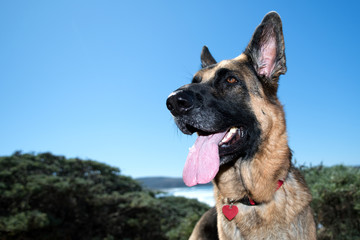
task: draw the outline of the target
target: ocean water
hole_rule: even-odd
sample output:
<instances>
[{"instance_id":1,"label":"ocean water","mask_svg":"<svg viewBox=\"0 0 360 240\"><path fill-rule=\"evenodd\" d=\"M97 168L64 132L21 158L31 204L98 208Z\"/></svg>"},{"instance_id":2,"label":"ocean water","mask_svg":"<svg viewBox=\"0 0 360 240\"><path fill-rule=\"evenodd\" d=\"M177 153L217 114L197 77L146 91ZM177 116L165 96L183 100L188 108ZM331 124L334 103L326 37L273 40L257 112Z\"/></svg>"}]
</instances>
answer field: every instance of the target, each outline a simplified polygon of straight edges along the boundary
<instances>
[{"instance_id":1,"label":"ocean water","mask_svg":"<svg viewBox=\"0 0 360 240\"><path fill-rule=\"evenodd\" d=\"M164 195L180 196L192 199L196 199L201 202L208 204L210 206L215 206L215 202L213 194L213 187L211 186L195 186L193 187L172 188L166 189L162 189L166 194Z\"/></svg>"}]
</instances>

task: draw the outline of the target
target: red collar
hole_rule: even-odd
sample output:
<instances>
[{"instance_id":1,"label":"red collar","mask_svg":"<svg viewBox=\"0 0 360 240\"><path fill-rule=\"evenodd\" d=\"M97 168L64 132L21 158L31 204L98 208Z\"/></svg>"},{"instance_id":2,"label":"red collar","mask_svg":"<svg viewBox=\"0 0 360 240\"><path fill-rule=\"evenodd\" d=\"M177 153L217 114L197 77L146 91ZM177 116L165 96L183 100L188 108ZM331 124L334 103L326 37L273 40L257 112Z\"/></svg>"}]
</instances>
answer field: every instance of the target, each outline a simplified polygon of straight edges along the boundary
<instances>
[{"instance_id":1,"label":"red collar","mask_svg":"<svg viewBox=\"0 0 360 240\"><path fill-rule=\"evenodd\" d=\"M223 206L222 211L225 216L229 221L233 219L237 214L238 213L238 209L236 205L232 205L237 202L250 206L259 205L262 203L257 203L249 197L247 196L245 196L245 197L235 202L231 202L231 204L229 205L225 205ZM276 192L283 184L283 180L278 180L277 185Z\"/></svg>"},{"instance_id":2,"label":"red collar","mask_svg":"<svg viewBox=\"0 0 360 240\"><path fill-rule=\"evenodd\" d=\"M246 196L244 197L249 199L250 206L251 205L259 205L259 203L257 203L249 197ZM283 185L283 181L282 180L278 180L277 185L276 191Z\"/></svg>"}]
</instances>

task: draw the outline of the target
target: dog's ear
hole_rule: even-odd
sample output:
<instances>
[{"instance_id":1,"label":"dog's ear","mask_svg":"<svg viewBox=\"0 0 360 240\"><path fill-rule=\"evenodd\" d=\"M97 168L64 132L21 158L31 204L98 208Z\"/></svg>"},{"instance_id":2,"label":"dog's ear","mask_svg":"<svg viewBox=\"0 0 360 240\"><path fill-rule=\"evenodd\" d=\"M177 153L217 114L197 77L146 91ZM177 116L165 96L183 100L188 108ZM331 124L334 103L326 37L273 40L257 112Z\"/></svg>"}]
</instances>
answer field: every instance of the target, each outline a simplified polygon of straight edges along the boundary
<instances>
[{"instance_id":1,"label":"dog's ear","mask_svg":"<svg viewBox=\"0 0 360 240\"><path fill-rule=\"evenodd\" d=\"M275 12L269 12L264 18L260 25L256 29L249 44L246 49L244 53L250 58L255 70L258 75L260 79L264 80L268 85L273 86L277 89L277 81L280 75L286 73L286 62L284 40L282 29L282 24L280 16Z\"/></svg>"},{"instance_id":2,"label":"dog's ear","mask_svg":"<svg viewBox=\"0 0 360 240\"><path fill-rule=\"evenodd\" d=\"M201 54L201 64L202 68L204 68L211 65L216 64L216 61L211 54L208 48L206 47L208 46L203 46Z\"/></svg>"}]
</instances>

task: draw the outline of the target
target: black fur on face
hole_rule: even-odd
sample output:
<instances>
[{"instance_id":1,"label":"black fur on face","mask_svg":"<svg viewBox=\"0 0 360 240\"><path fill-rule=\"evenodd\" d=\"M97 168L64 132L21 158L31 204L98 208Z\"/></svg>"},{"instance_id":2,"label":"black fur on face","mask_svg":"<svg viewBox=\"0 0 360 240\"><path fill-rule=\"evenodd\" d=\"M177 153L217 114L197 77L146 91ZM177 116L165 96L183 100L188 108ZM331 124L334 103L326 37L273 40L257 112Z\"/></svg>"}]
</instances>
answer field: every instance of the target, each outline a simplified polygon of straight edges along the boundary
<instances>
[{"instance_id":1,"label":"black fur on face","mask_svg":"<svg viewBox=\"0 0 360 240\"><path fill-rule=\"evenodd\" d=\"M212 78L203 80L201 73L194 76L192 83L184 86L175 91L175 96L184 98L191 102L191 108L186 111L181 112L172 111L177 125L182 132L186 134L192 134L196 132L200 135L207 135L226 131L231 128L235 127L244 129L245 136L243 141L229 149L222 149L221 147L219 151L221 164L223 164L239 158L248 159L256 152L258 144L260 140L260 128L256 118L250 107L250 98L249 91L244 81L245 76L242 72L241 69L250 67L246 64L233 63L237 66L238 70L226 68L218 68L216 64L202 70L210 70L210 68L217 68Z\"/></svg>"}]
</instances>

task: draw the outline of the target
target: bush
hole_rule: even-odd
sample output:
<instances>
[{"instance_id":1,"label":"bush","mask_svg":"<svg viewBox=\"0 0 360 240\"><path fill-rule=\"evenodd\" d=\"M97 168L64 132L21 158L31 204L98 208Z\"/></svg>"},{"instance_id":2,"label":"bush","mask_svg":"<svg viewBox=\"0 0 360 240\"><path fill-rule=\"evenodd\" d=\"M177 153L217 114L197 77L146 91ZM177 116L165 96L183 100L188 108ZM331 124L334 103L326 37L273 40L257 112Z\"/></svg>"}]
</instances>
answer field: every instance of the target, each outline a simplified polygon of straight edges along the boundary
<instances>
[{"instance_id":1,"label":"bush","mask_svg":"<svg viewBox=\"0 0 360 240\"><path fill-rule=\"evenodd\" d=\"M178 236L189 237L189 228L183 227L182 223L187 221L194 215L199 216L208 209L208 206L193 200L172 197L156 198L154 193L143 189L139 183L132 179L121 175L119 169L94 161L85 161L78 159L67 159L47 153L35 155L31 154L22 154L18 152L8 157L0 157L0 239L118 239L182 239ZM174 231L179 235L174 237Z\"/></svg>"},{"instance_id":2,"label":"bush","mask_svg":"<svg viewBox=\"0 0 360 240\"><path fill-rule=\"evenodd\" d=\"M360 169L355 167L336 166L330 167L325 167L321 165L316 167L302 167L301 169L311 190L313 198L311 205L313 209L318 228L318 240L341 240L360 239Z\"/></svg>"},{"instance_id":3,"label":"bush","mask_svg":"<svg viewBox=\"0 0 360 240\"><path fill-rule=\"evenodd\" d=\"M0 239L8 240L49 239L104 239L108 240L119 239L166 239L177 240L188 239L197 221L209 207L195 200L178 197L156 197L154 192L142 188L138 182L129 177L121 175L119 169L95 161L75 159L67 159L61 156L55 156L49 153L34 155L17 152L11 156L0 158ZM316 167L300 167L304 175L313 195L312 207L318 228L318 240L335 240L360 239L360 168L342 166L326 167L321 165Z\"/></svg>"}]
</instances>

